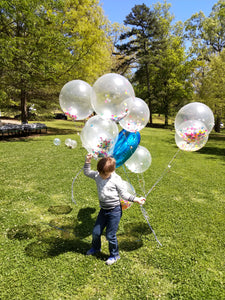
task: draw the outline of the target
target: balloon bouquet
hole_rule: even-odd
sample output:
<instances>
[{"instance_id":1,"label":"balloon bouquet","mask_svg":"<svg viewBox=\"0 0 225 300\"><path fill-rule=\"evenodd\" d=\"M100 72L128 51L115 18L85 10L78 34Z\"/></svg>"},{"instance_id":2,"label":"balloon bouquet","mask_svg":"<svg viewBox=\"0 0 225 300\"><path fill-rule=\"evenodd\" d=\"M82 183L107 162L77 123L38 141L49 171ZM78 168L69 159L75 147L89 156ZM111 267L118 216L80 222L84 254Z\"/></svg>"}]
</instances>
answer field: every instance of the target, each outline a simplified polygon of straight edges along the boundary
<instances>
[{"instance_id":1,"label":"balloon bouquet","mask_svg":"<svg viewBox=\"0 0 225 300\"><path fill-rule=\"evenodd\" d=\"M92 87L87 83L81 80L73 80L65 84L60 92L59 99L60 105L64 113L75 120L82 120L89 117L82 130L80 136L83 147L97 159L106 156L111 156L116 159L116 169L124 164L130 171L136 173L141 173L147 170L151 163L151 156L149 152L145 147L139 146L140 140L140 135L139 131L145 127L149 120L150 112L146 103L141 99L136 97L132 85L124 76L113 73L109 73L98 78ZM122 208L127 209L131 204L121 198ZM125 186L129 192L135 193L134 188L126 181ZM117 123L124 129L119 132ZM91 116L94 111L95 115Z\"/></svg>"},{"instance_id":2,"label":"balloon bouquet","mask_svg":"<svg viewBox=\"0 0 225 300\"><path fill-rule=\"evenodd\" d=\"M116 168L125 165L129 171L139 174L145 172L151 164L151 153L144 147L139 145L141 139L140 132L147 124L149 119L150 113L148 106L142 99L136 97L132 85L126 78L121 75L113 73L109 73L99 77L92 87L87 83L81 80L73 80L65 84L60 92L59 99L60 105L64 113L75 120L81 120L89 118L82 130L80 136L83 147L97 159L106 156L111 156L115 158L116 162ZM196 151L200 149L207 143L209 134L213 128L214 124L214 117L212 112L209 107L202 103L194 102L186 105L180 109L175 118L175 140L178 147L178 151ZM167 167L163 172L161 176L147 193L144 192L146 198L153 189L161 180L164 176L178 152L177 152L172 159ZM141 206L142 213L154 235L159 245L161 245L156 236L149 222L149 217L145 209ZM128 182L124 180L124 185L130 193L135 195L135 191L132 185ZM132 205L127 201L121 199L121 203L123 210L128 208ZM74 182L83 168L82 168L74 178ZM72 185L72 201L76 203L73 199L73 183ZM123 128L119 133L118 124Z\"/></svg>"}]
</instances>

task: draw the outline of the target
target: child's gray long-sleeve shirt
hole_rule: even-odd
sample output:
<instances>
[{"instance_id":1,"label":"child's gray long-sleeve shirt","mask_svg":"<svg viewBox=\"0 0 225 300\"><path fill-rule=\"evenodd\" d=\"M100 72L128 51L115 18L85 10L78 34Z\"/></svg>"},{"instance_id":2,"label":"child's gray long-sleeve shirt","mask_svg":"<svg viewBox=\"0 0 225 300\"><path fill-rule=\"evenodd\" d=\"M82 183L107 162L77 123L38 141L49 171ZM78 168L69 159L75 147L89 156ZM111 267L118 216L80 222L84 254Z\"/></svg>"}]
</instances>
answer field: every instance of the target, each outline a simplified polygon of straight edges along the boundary
<instances>
[{"instance_id":1,"label":"child's gray long-sleeve shirt","mask_svg":"<svg viewBox=\"0 0 225 300\"><path fill-rule=\"evenodd\" d=\"M91 170L91 164L89 163L85 163L84 166L84 174L89 177L95 180L95 181L97 185L98 197L99 197L100 207L106 210L108 210L112 209L117 206L120 205L120 199L121 199L133 202L135 197L129 193L127 191L120 176L114 172L111 174L109 178L105 179L103 179L100 175L98 171L95 171Z\"/></svg>"}]
</instances>

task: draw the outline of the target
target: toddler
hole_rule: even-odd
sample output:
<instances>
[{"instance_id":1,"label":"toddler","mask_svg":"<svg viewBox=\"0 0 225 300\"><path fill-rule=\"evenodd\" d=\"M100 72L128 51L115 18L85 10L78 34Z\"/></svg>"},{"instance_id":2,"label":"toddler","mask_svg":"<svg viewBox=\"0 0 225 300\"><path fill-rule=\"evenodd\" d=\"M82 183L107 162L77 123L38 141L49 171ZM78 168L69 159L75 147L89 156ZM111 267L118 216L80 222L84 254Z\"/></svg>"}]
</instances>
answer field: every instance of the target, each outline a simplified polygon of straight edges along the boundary
<instances>
[{"instance_id":1,"label":"toddler","mask_svg":"<svg viewBox=\"0 0 225 300\"><path fill-rule=\"evenodd\" d=\"M116 235L122 214L122 208L120 202L121 198L128 201L132 202L136 202L142 205L145 203L145 198L141 197L136 197L127 192L123 184L123 181L119 175L115 173L116 163L115 159L111 157L105 157L100 159L97 164L97 171L91 170L91 160L93 156L91 154L87 154L84 166L84 174L89 177L95 180L97 187L98 195L100 206L100 210L95 224L93 229L92 236L92 248L87 251L87 255L93 255L101 251L101 236L105 227L106 229L106 237L108 241L109 245L109 249L110 255L106 263L108 266L114 263L120 258L119 254L118 243Z\"/></svg>"}]
</instances>

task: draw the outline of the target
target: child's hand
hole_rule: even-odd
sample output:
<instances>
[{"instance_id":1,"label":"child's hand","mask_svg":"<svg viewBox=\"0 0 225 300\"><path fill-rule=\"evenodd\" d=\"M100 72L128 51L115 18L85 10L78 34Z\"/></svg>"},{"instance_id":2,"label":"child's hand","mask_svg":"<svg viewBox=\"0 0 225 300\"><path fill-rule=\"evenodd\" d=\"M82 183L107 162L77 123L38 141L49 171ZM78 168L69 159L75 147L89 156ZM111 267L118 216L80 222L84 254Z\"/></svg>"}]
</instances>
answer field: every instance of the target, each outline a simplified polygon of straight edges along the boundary
<instances>
[{"instance_id":1,"label":"child's hand","mask_svg":"<svg viewBox=\"0 0 225 300\"><path fill-rule=\"evenodd\" d=\"M93 156L93 155L89 153L90 154L87 154L85 162L88 163L90 163Z\"/></svg>"},{"instance_id":2,"label":"child's hand","mask_svg":"<svg viewBox=\"0 0 225 300\"><path fill-rule=\"evenodd\" d=\"M139 203L137 204L143 205L145 203L146 199L144 197L140 197L139 199L139 197L135 197L134 202Z\"/></svg>"}]
</instances>

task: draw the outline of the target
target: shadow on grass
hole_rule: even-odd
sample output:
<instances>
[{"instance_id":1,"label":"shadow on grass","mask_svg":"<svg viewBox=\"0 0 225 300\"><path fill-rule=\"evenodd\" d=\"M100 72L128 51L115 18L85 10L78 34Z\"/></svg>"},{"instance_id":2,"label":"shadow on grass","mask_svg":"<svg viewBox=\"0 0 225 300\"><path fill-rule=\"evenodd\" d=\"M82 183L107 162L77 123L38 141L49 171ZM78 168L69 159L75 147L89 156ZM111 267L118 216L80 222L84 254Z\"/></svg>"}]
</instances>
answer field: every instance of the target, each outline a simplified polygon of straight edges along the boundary
<instances>
[{"instance_id":1,"label":"shadow on grass","mask_svg":"<svg viewBox=\"0 0 225 300\"><path fill-rule=\"evenodd\" d=\"M59 216L51 220L50 223L43 223L51 227L41 231L41 225L31 225L27 224L10 229L7 234L8 238L20 240L29 239L36 239L28 244L25 249L27 255L35 258L42 259L50 258L68 252L74 252L86 255L87 250L90 248L90 243L83 240L85 237L91 236L93 227L95 222L95 218L92 218L92 214L96 211L95 208L91 208L89 207L80 209L76 218L68 215L71 207L57 206L55 207L51 206L48 212L58 215L68 214L65 216ZM147 224L139 223L131 223L126 225L126 227L123 233L118 234L119 249L126 251L133 251L143 246L143 237L150 233ZM109 256L103 253L99 253L96 257L98 259L104 260Z\"/></svg>"},{"instance_id":2,"label":"shadow on grass","mask_svg":"<svg viewBox=\"0 0 225 300\"><path fill-rule=\"evenodd\" d=\"M225 148L217 147L216 143L214 147L206 145L208 146L202 148L199 152L199 154L215 155L216 156L221 157L224 161L225 159ZM210 142L214 141L217 142L225 142L225 135L220 134L222 135L211 134L210 137ZM212 157L211 158L212 160Z\"/></svg>"},{"instance_id":3,"label":"shadow on grass","mask_svg":"<svg viewBox=\"0 0 225 300\"><path fill-rule=\"evenodd\" d=\"M60 128L48 127L48 132L44 135L67 135L76 134L80 132L82 130L77 130L76 128L72 129L70 128L66 129L68 128L64 129Z\"/></svg>"},{"instance_id":4,"label":"shadow on grass","mask_svg":"<svg viewBox=\"0 0 225 300\"><path fill-rule=\"evenodd\" d=\"M205 147L201 149L202 150L197 153L202 154L212 155L221 156L222 159L225 160L225 148L211 147Z\"/></svg>"}]
</instances>

